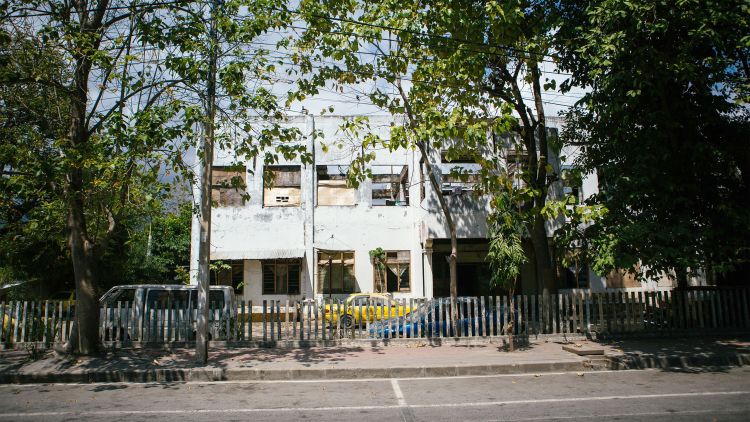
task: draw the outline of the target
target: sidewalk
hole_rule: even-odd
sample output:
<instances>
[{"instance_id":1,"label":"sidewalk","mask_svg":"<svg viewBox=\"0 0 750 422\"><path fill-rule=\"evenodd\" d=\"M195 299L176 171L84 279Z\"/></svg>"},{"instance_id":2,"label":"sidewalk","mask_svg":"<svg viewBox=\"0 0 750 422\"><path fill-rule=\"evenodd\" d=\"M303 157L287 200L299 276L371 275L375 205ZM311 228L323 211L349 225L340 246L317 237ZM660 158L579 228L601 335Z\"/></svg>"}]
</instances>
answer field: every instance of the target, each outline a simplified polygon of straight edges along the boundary
<instances>
[{"instance_id":1,"label":"sidewalk","mask_svg":"<svg viewBox=\"0 0 750 422\"><path fill-rule=\"evenodd\" d=\"M193 349L181 349L169 351L142 349L137 350L125 349L107 353L101 357L69 357L49 352L40 359L31 361L25 351L9 351L0 353L0 383L63 382L109 382L271 380L337 379L350 378L397 378L439 376L482 375L613 369L687 367L713 367L750 364L750 336L737 338L713 339L669 339L625 340L602 343L577 341L572 344L603 350L605 356L580 356L563 350L563 342L544 342L532 343L513 352L506 352L500 344L431 346L419 342L387 346L353 345L325 347L261 349L257 348L211 349L208 367L195 365Z\"/></svg>"}]
</instances>

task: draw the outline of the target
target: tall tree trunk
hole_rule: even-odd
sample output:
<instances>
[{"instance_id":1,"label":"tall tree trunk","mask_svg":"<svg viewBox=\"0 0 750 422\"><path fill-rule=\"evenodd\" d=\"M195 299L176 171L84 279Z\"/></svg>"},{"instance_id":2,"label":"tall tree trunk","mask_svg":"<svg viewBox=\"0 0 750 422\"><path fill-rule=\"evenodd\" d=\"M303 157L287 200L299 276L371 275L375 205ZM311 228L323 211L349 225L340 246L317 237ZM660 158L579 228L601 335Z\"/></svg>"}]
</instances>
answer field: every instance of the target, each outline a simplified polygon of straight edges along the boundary
<instances>
[{"instance_id":1,"label":"tall tree trunk","mask_svg":"<svg viewBox=\"0 0 750 422\"><path fill-rule=\"evenodd\" d=\"M417 146L421 154L422 160L424 161L428 178L433 189L438 199L449 232L451 244L451 253L447 258L449 266L450 280L450 297L453 299L451 303L456 303L457 295L457 271L456 264L458 251L457 250L457 234L455 224L451 215L450 209L443 195L440 186L434 173L432 165L429 160L429 157L426 145L422 142L417 142ZM452 316L453 333L457 333L457 327L458 313L455 305L451 310Z\"/></svg>"},{"instance_id":2,"label":"tall tree trunk","mask_svg":"<svg viewBox=\"0 0 750 422\"><path fill-rule=\"evenodd\" d=\"M200 233L198 273L198 304L196 330L196 360L198 364L207 365L208 357L208 324L209 312L208 303L210 286L209 281L211 222L212 185L212 169L214 149L215 119L216 110L217 58L218 41L217 36L217 14L218 0L213 0L211 4L210 30L209 39L210 44L206 103L206 114L204 124L203 169L201 176Z\"/></svg>"},{"instance_id":3,"label":"tall tree trunk","mask_svg":"<svg viewBox=\"0 0 750 422\"><path fill-rule=\"evenodd\" d=\"M535 178L533 187L540 192L535 201L537 210L541 211L546 204L548 189L548 162L549 145L547 135L546 119L542 97L542 91L540 83L541 74L537 62L533 62L528 65L532 76L532 87L537 121L536 134L532 134L538 141L538 147L539 155L536 172L531 176ZM554 267L551 257L548 238L545 227L545 220L539 213L535 213L532 237L534 244L539 281L541 288L540 293L547 295L555 288Z\"/></svg>"},{"instance_id":4,"label":"tall tree trunk","mask_svg":"<svg viewBox=\"0 0 750 422\"><path fill-rule=\"evenodd\" d=\"M67 226L69 233L69 244L74 272L76 298L75 307L75 318L77 335L71 349L74 353L88 355L97 353L99 344L99 304L96 292L95 261L92 244L88 236L84 205L84 174L82 169L73 163L89 140L88 129L85 124L86 118L88 77L91 65L90 59L83 57L76 61L74 78L75 89L71 103L71 112L66 149L70 162L65 186L68 210Z\"/></svg>"},{"instance_id":5,"label":"tall tree trunk","mask_svg":"<svg viewBox=\"0 0 750 422\"><path fill-rule=\"evenodd\" d=\"M77 354L88 355L97 353L99 349L99 326L100 322L99 303L96 290L95 259L93 255L92 246L85 236L85 222L82 208L74 204L69 204L68 217L69 240L74 271L75 287L75 311L76 333L72 351Z\"/></svg>"}]
</instances>

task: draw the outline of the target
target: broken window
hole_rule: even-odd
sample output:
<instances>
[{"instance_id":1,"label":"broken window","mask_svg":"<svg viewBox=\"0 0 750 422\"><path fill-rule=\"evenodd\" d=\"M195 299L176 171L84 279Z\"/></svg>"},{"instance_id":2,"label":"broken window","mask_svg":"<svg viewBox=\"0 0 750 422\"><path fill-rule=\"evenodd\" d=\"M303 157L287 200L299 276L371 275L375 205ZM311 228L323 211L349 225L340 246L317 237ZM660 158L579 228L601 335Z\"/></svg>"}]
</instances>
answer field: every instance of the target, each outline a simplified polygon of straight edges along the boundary
<instances>
[{"instance_id":1,"label":"broken window","mask_svg":"<svg viewBox=\"0 0 750 422\"><path fill-rule=\"evenodd\" d=\"M320 165L316 167L317 173L317 205L326 206L340 206L355 205L356 199L356 189L348 185L347 178L348 166L332 165Z\"/></svg>"},{"instance_id":2,"label":"broken window","mask_svg":"<svg viewBox=\"0 0 750 422\"><path fill-rule=\"evenodd\" d=\"M212 264L210 283L212 285L217 285L232 286L237 294L241 294L244 278L244 260L225 260L223 261L213 261Z\"/></svg>"},{"instance_id":3,"label":"broken window","mask_svg":"<svg viewBox=\"0 0 750 422\"><path fill-rule=\"evenodd\" d=\"M300 264L299 260L272 260L268 261L263 261L262 267L263 287L262 292L264 295L271 294L285 294L296 295L300 294Z\"/></svg>"},{"instance_id":4,"label":"broken window","mask_svg":"<svg viewBox=\"0 0 750 422\"><path fill-rule=\"evenodd\" d=\"M318 291L324 294L339 293L354 293L356 290L356 280L354 274L354 252L347 252L319 251L318 256Z\"/></svg>"},{"instance_id":5,"label":"broken window","mask_svg":"<svg viewBox=\"0 0 750 422\"><path fill-rule=\"evenodd\" d=\"M372 192L371 197L373 206L405 206L409 204L408 166L400 165L372 165Z\"/></svg>"},{"instance_id":6,"label":"broken window","mask_svg":"<svg viewBox=\"0 0 750 422\"><path fill-rule=\"evenodd\" d=\"M212 169L212 191L211 195L213 205L221 207L238 207L244 205L246 195L246 185L245 168L222 166L214 166Z\"/></svg>"},{"instance_id":7,"label":"broken window","mask_svg":"<svg viewBox=\"0 0 750 422\"><path fill-rule=\"evenodd\" d=\"M374 263L374 275L375 273L374 287L376 292L384 293L389 292L410 292L410 251L386 251L386 257L385 268L381 271Z\"/></svg>"},{"instance_id":8,"label":"broken window","mask_svg":"<svg viewBox=\"0 0 750 422\"><path fill-rule=\"evenodd\" d=\"M275 165L271 166L266 166L264 174L264 207L270 207L299 206L301 202L301 170L300 166L290 165Z\"/></svg>"},{"instance_id":9,"label":"broken window","mask_svg":"<svg viewBox=\"0 0 750 422\"><path fill-rule=\"evenodd\" d=\"M457 196L464 192L473 190L475 184L479 183L479 173L482 167L472 157L461 157L450 159L449 160L445 152L441 156L443 162L439 165L441 173L441 191L444 196L454 195Z\"/></svg>"}]
</instances>

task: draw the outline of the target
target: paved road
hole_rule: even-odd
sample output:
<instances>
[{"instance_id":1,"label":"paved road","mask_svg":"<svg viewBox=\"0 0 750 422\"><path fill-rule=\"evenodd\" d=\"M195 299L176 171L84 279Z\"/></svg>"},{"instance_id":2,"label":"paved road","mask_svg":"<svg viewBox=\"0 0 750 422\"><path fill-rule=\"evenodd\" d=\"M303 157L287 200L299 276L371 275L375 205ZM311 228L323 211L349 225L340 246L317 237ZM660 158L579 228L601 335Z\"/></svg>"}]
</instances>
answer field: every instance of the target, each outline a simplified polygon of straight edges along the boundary
<instances>
[{"instance_id":1,"label":"paved road","mask_svg":"<svg viewBox=\"0 0 750 422\"><path fill-rule=\"evenodd\" d=\"M725 371L705 372L626 371L495 376L401 379L306 381L226 382L222 383L78 384L0 385L0 420L85 421L218 421L294 421L298 420L347 421L377 420L381 421L600 420L651 421L656 420L679 421L750 420L750 368L737 368Z\"/></svg>"}]
</instances>

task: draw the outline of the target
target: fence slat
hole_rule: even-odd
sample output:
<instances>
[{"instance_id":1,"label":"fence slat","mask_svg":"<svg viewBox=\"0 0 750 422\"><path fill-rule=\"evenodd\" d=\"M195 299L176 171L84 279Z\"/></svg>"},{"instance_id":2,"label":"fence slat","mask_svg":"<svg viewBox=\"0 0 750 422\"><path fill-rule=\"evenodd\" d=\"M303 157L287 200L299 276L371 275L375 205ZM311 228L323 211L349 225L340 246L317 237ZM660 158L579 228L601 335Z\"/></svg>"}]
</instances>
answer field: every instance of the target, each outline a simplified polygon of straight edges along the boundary
<instances>
[{"instance_id":1,"label":"fence slat","mask_svg":"<svg viewBox=\"0 0 750 422\"><path fill-rule=\"evenodd\" d=\"M280 307L281 301L276 299L275 303L276 307L276 336L277 340L281 340L282 327L281 320ZM316 328L317 326L317 319L316 321Z\"/></svg>"},{"instance_id":2,"label":"fence slat","mask_svg":"<svg viewBox=\"0 0 750 422\"><path fill-rule=\"evenodd\" d=\"M28 303L29 302L25 301L23 303L23 307L21 319L21 331L20 342L25 342L26 338L27 314Z\"/></svg>"},{"instance_id":3,"label":"fence slat","mask_svg":"<svg viewBox=\"0 0 750 422\"><path fill-rule=\"evenodd\" d=\"M557 310L557 300L558 294L551 294L548 298L547 306L551 321L551 331L554 335L560 333L559 320L559 316Z\"/></svg>"},{"instance_id":4,"label":"fence slat","mask_svg":"<svg viewBox=\"0 0 750 422\"><path fill-rule=\"evenodd\" d=\"M5 301L1 301L0 304L0 345L7 343L6 326L10 326L10 318L8 317L9 311L6 315L6 305Z\"/></svg>"},{"instance_id":5,"label":"fence slat","mask_svg":"<svg viewBox=\"0 0 750 422\"><path fill-rule=\"evenodd\" d=\"M263 340L264 342L268 341L267 324L266 319L267 321L267 300L263 300L262 303L262 334Z\"/></svg>"},{"instance_id":6,"label":"fence slat","mask_svg":"<svg viewBox=\"0 0 750 422\"><path fill-rule=\"evenodd\" d=\"M746 289L742 289L741 292L742 309L744 318L744 327L746 328L750 328L750 318L748 302L748 290Z\"/></svg>"}]
</instances>

